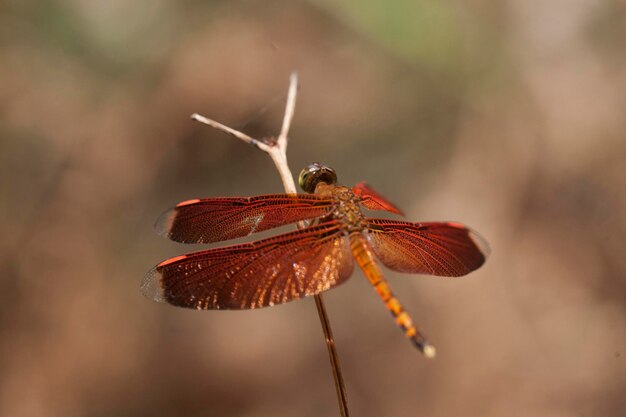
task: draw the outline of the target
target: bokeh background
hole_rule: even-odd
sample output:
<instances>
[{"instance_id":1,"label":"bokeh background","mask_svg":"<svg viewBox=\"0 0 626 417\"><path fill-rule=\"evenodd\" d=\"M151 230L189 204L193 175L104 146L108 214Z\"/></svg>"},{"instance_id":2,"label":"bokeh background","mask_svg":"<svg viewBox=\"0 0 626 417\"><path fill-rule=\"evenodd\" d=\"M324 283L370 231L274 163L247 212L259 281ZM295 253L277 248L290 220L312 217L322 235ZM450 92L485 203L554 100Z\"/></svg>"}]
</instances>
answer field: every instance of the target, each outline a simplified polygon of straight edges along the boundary
<instances>
[{"instance_id":1,"label":"bokeh background","mask_svg":"<svg viewBox=\"0 0 626 417\"><path fill-rule=\"evenodd\" d=\"M490 241L493 253L485 266L464 279L442 279L387 273L400 299L438 347L438 360L425 361L402 336L359 271L349 282L325 295L344 371L353 416L471 416L616 417L626 414L626 54L626 6L620 0L395 1L152 1L9 0L0 2L0 415L13 417L94 416L338 416L326 349L312 298L254 312L195 312L154 303L139 295L139 282L145 271L163 259L195 249L159 238L151 229L156 217L179 200L205 196L251 195L280 192L282 186L268 156L188 118L197 111L261 139L278 133L291 70L299 71L301 84L288 152L294 175L305 165L316 160L335 167L345 185L366 180L416 221L455 220L470 224Z\"/></svg>"}]
</instances>

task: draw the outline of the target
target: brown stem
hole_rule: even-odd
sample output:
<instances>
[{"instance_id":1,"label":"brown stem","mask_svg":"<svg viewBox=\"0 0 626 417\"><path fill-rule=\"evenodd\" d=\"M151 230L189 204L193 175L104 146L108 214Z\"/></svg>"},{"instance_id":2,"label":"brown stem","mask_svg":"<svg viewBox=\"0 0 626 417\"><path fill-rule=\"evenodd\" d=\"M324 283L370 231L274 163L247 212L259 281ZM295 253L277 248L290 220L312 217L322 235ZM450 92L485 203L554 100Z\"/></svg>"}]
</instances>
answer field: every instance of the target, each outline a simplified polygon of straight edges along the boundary
<instances>
[{"instance_id":1,"label":"brown stem","mask_svg":"<svg viewBox=\"0 0 626 417\"><path fill-rule=\"evenodd\" d=\"M334 379L336 391L338 399L341 417L348 417L349 413L347 404L346 391L338 355L335 348L335 344L329 320L321 293L314 296L317 309L320 320L325 337Z\"/></svg>"},{"instance_id":2,"label":"brown stem","mask_svg":"<svg viewBox=\"0 0 626 417\"><path fill-rule=\"evenodd\" d=\"M195 113L190 118L213 127L254 146L269 155L275 164L286 192L292 194L296 194L296 189L292 174L288 166L286 152L288 137L288 133L294 113L298 82L297 73L291 73L290 83L287 102L280 135L275 142L263 142L215 121ZM341 417L349 417L346 395L346 392L339 360L327 313L323 301L322 296L319 294L314 296L318 313L324 334L328 351L338 399ZM301 228L305 226L303 222L299 222L297 227Z\"/></svg>"}]
</instances>

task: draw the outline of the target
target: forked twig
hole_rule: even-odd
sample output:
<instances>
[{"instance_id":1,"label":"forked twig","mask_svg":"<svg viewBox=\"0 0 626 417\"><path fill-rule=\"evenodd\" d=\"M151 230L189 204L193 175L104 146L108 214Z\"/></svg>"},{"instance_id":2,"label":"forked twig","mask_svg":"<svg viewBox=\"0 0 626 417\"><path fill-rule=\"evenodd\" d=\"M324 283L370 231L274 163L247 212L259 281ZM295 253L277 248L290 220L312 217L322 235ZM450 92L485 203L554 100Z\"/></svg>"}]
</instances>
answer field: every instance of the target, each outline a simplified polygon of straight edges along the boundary
<instances>
[{"instance_id":1,"label":"forked twig","mask_svg":"<svg viewBox=\"0 0 626 417\"><path fill-rule=\"evenodd\" d=\"M294 114L298 83L297 73L293 72L290 77L290 83L286 107L280 134L275 142L266 142L258 140L213 120L195 113L190 117L193 119L229 134L234 137L254 146L258 149L269 154L277 169L281 178L286 193L296 194L296 189L292 174L288 166L286 152L288 140L288 134ZM314 296L328 351L334 378L341 416L345 417L349 416L344 382L330 324L323 301L322 296L319 294ZM298 227L303 228L305 223L299 222Z\"/></svg>"}]
</instances>

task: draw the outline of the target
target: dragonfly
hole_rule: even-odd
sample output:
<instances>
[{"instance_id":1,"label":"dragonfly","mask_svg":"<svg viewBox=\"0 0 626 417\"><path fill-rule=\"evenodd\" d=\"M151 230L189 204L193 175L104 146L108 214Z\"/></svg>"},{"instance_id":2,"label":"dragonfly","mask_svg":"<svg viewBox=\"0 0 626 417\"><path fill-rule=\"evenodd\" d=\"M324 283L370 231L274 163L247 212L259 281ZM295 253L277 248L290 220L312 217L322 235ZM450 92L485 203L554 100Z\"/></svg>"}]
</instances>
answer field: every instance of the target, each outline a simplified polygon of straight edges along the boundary
<instances>
[{"instance_id":1,"label":"dragonfly","mask_svg":"<svg viewBox=\"0 0 626 417\"><path fill-rule=\"evenodd\" d=\"M181 202L160 217L155 226L159 234L181 243L214 243L242 237L288 224L307 221L308 225L301 229L256 241L194 252L170 258L159 263L144 276L141 285L143 295L155 301L198 310L229 310L252 309L276 305L322 293L343 283L351 276L356 262L405 335L427 357L435 356L435 348L427 340L392 291L379 264L398 272L453 277L466 275L483 265L489 252L487 242L468 227L456 222L435 222L419 223L366 217L361 208L403 215L402 211L365 183L360 183L351 188L337 184L336 170L315 162L301 171L299 178L300 187L308 194L276 194L251 197L221 197L194 199Z\"/></svg>"}]
</instances>

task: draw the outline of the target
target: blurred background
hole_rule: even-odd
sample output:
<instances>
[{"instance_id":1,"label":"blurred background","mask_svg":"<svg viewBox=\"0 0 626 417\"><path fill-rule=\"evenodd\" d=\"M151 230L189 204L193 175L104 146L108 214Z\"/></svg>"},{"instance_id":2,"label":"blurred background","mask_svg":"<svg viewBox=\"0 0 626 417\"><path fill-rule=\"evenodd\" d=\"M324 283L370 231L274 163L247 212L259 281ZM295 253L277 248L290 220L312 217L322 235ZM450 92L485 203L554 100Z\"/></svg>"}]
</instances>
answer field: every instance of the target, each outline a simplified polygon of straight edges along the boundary
<instances>
[{"instance_id":1,"label":"blurred background","mask_svg":"<svg viewBox=\"0 0 626 417\"><path fill-rule=\"evenodd\" d=\"M428 362L406 342L360 271L346 284L325 294L343 368L353 416L471 416L617 417L626 414L626 116L626 5L620 0L396 1L147 1L0 1L0 281L0 416L338 416L335 393L321 329L312 299L255 311L190 311L152 302L139 295L142 274L161 260L196 249L157 237L151 227L159 214L179 201L196 197L252 195L281 192L282 185L268 156L188 118L196 111L261 139L279 132L290 72L297 69L301 83L288 153L294 174L313 160L333 166L346 186L365 180L404 210L412 221L458 220L470 225L489 240L493 254L483 268L460 280L388 273L389 282L438 349L438 359Z\"/></svg>"}]
</instances>

